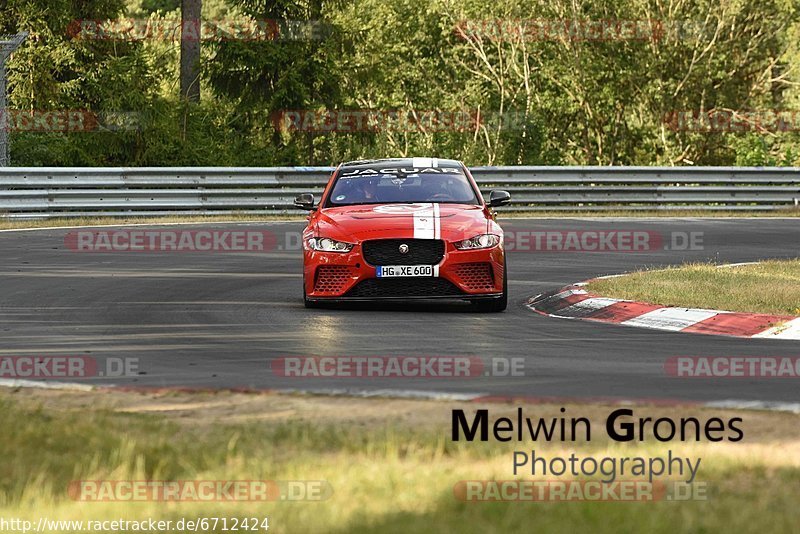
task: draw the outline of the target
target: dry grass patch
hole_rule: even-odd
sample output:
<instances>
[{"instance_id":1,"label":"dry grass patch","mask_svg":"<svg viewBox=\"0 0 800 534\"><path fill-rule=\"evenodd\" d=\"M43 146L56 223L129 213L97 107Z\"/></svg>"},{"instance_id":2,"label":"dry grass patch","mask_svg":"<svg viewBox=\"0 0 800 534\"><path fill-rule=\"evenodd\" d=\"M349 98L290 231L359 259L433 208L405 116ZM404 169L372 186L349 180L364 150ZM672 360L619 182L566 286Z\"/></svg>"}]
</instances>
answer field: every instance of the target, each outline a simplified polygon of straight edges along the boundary
<instances>
[{"instance_id":1,"label":"dry grass patch","mask_svg":"<svg viewBox=\"0 0 800 534\"><path fill-rule=\"evenodd\" d=\"M0 455L11 460L0 464L0 516L38 520L42 515L52 519L172 519L206 517L270 517L270 532L501 532L537 530L543 532L674 532L675 528L700 532L728 531L733 525L741 532L793 532L800 521L800 509L796 505L800 476L800 414L721 410L684 406L638 406L633 409L649 416L743 417L744 442L735 443L666 444L649 440L643 443L619 444L600 438L589 443L454 443L449 440L450 409L457 407L476 409L483 405L463 402L322 397L278 394L113 392L104 390L85 392L0 389L0 422L6 430L0 440ZM673 454L703 458L699 476L709 485L711 498L705 501L642 503L572 502L566 503L468 503L454 498L453 487L459 480L511 479L511 451L533 448L547 455L646 456ZM75 479L246 480L326 480L334 491L330 499L320 502L221 503L99 502L75 503L65 493L68 482ZM588 417L598 427L614 407L598 405L567 405L570 414ZM527 405L528 416L560 415L558 405ZM490 405L492 413L513 415L515 405Z\"/></svg>"},{"instance_id":2,"label":"dry grass patch","mask_svg":"<svg viewBox=\"0 0 800 534\"><path fill-rule=\"evenodd\" d=\"M691 264L663 269L639 271L622 276L592 281L587 288L593 293L607 297L646 302L667 306L714 309L743 312L764 313L783 315L800 315L800 260L767 260L758 264L727 267L704 263Z\"/></svg>"}]
</instances>

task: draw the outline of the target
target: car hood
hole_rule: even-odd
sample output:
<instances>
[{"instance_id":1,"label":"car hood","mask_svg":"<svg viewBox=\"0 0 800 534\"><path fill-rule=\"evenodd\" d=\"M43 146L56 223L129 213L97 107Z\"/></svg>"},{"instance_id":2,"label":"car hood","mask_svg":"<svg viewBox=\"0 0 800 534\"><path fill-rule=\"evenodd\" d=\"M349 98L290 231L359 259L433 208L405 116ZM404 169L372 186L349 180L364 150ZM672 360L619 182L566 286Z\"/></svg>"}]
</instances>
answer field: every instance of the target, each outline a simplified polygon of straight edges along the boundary
<instances>
[{"instance_id":1,"label":"car hood","mask_svg":"<svg viewBox=\"0 0 800 534\"><path fill-rule=\"evenodd\" d=\"M335 207L322 209L318 215L315 231L316 235L349 242L360 242L365 240L394 238L407 239L417 238L424 239L443 239L447 241L456 241L470 238L488 231L490 222L481 206L456 204L416 203L418 204L385 204Z\"/></svg>"}]
</instances>

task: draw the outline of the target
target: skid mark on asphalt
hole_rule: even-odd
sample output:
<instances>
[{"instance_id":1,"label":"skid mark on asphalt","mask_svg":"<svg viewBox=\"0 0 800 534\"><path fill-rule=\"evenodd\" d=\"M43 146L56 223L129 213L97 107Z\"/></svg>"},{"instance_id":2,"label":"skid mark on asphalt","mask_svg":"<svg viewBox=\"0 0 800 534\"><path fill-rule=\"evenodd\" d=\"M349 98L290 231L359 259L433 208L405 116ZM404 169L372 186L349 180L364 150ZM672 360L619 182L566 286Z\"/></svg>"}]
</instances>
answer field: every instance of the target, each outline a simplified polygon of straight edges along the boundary
<instances>
[{"instance_id":1,"label":"skid mark on asphalt","mask_svg":"<svg viewBox=\"0 0 800 534\"><path fill-rule=\"evenodd\" d=\"M167 350L183 350L190 349L194 350L207 349L213 349L215 345L187 344L172 344L168 345L120 345L94 346L88 347L84 346L76 353L97 352L155 352ZM70 342L62 342L60 347L30 347L15 349L0 349L0 355L41 354L39 353L60 354L67 352L76 352L74 349L66 348L70 346Z\"/></svg>"},{"instance_id":2,"label":"skid mark on asphalt","mask_svg":"<svg viewBox=\"0 0 800 534\"><path fill-rule=\"evenodd\" d=\"M69 340L71 344L84 342L88 343L99 342L141 340L171 339L185 337L191 337L192 339L259 340L289 339L293 338L302 339L307 336L302 333L260 333L222 334L214 332L205 333L199 332L178 332L122 334L87 336L89 335L70 336ZM35 339L40 343L48 343L49 338L54 342L63 342L63 335L36 335ZM31 339L32 336L19 335L15 336L4 336L5 341L15 339L22 340Z\"/></svg>"}]
</instances>

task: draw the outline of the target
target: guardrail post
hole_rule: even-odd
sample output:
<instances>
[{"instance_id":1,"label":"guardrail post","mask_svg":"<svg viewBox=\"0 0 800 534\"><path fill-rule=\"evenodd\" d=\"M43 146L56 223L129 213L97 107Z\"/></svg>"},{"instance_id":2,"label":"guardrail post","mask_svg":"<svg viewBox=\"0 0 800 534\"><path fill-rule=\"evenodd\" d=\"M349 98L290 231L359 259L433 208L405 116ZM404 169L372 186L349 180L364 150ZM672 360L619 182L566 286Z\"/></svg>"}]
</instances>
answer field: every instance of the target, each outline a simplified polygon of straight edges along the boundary
<instances>
[{"instance_id":1,"label":"guardrail post","mask_svg":"<svg viewBox=\"0 0 800 534\"><path fill-rule=\"evenodd\" d=\"M2 167L10 165L9 149L9 139L8 116L6 88L6 61L10 56L22 43L28 37L28 32L22 32L12 36L0 36L0 167Z\"/></svg>"}]
</instances>

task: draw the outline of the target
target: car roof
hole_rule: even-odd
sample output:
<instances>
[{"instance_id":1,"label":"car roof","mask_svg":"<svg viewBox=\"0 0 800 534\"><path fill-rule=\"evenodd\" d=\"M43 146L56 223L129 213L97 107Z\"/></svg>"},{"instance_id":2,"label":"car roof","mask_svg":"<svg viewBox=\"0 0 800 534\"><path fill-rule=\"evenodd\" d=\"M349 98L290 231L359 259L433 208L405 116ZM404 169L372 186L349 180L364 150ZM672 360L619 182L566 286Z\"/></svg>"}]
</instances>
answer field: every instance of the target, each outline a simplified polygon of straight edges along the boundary
<instances>
[{"instance_id":1,"label":"car roof","mask_svg":"<svg viewBox=\"0 0 800 534\"><path fill-rule=\"evenodd\" d=\"M461 168L463 164L456 160L425 157L419 158L396 158L363 160L359 160L342 163L341 167L351 169L370 169L393 168Z\"/></svg>"}]
</instances>

